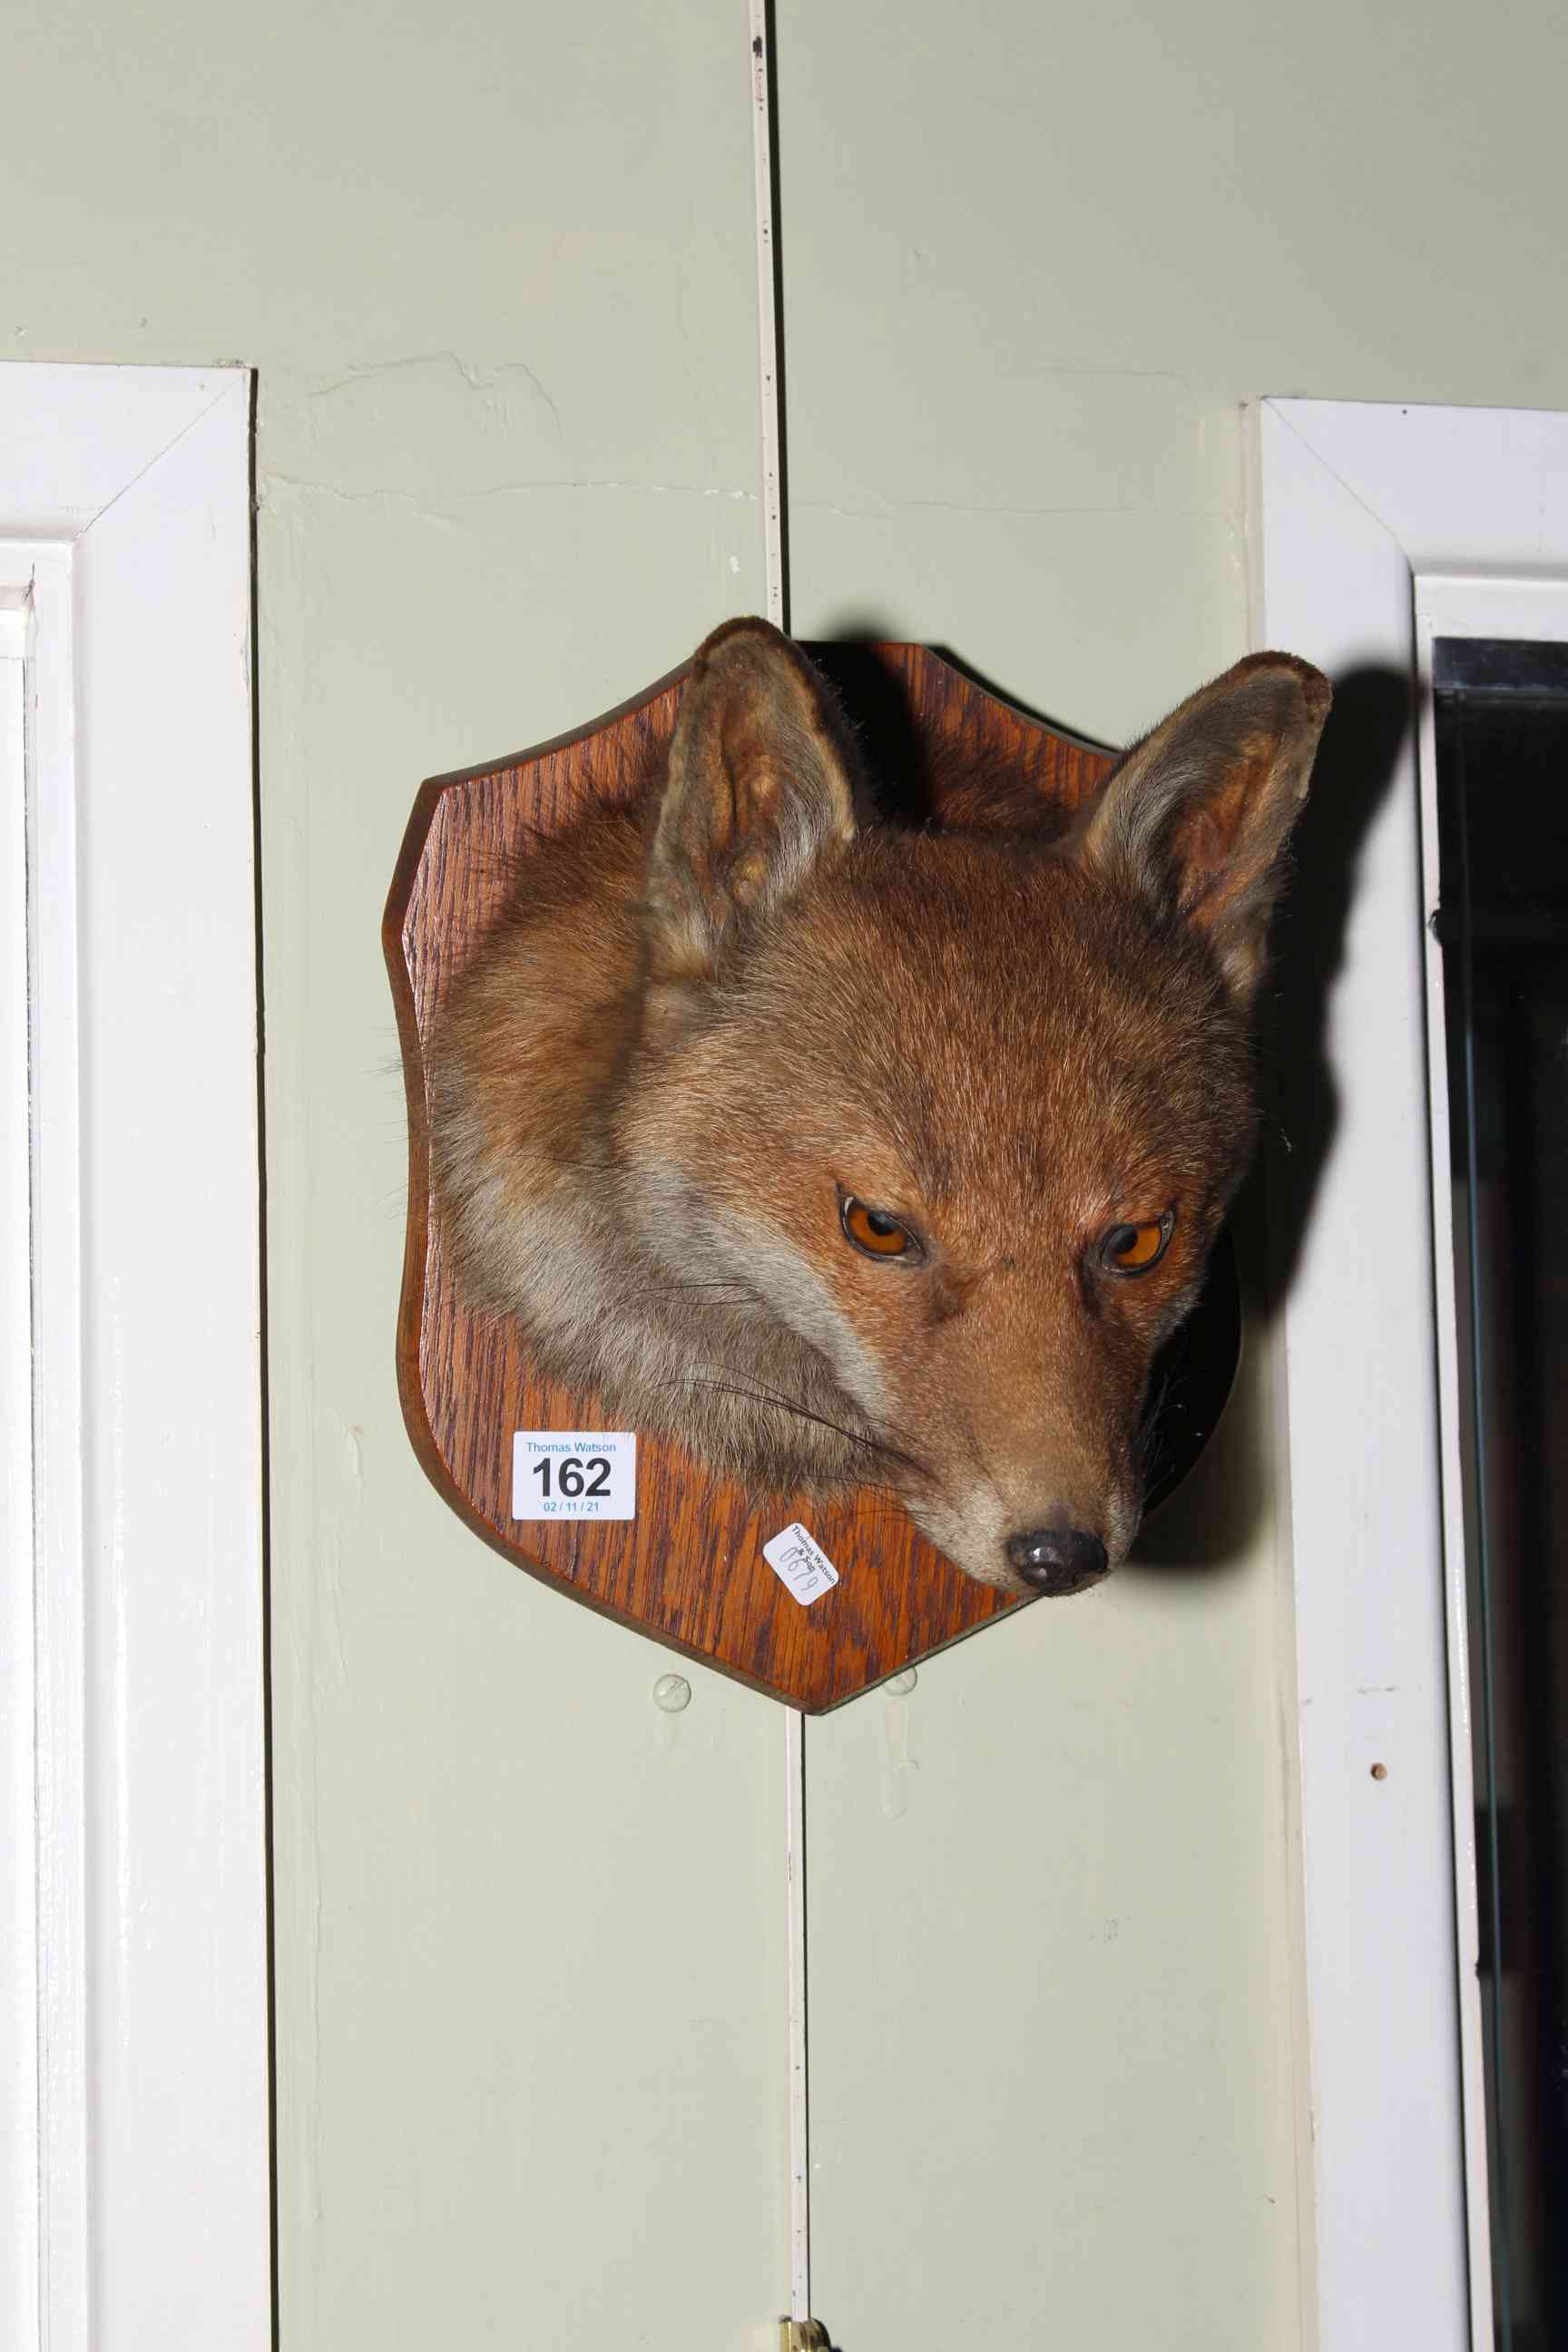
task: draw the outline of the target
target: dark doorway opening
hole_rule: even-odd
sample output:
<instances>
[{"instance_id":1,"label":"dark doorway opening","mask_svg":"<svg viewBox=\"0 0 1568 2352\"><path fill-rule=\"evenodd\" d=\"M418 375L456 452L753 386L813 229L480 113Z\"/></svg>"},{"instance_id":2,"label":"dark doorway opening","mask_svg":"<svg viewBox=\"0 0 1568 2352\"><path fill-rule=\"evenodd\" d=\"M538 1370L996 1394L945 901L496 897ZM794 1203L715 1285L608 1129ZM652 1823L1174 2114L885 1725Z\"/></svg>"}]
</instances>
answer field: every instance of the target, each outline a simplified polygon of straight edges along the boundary
<instances>
[{"instance_id":1,"label":"dark doorway opening","mask_svg":"<svg viewBox=\"0 0 1568 2352\"><path fill-rule=\"evenodd\" d=\"M1462 1454L1495 2304L1499 2352L1542 2352L1568 2342L1568 646L1438 637L1434 647L1442 951L1445 981Z\"/></svg>"}]
</instances>

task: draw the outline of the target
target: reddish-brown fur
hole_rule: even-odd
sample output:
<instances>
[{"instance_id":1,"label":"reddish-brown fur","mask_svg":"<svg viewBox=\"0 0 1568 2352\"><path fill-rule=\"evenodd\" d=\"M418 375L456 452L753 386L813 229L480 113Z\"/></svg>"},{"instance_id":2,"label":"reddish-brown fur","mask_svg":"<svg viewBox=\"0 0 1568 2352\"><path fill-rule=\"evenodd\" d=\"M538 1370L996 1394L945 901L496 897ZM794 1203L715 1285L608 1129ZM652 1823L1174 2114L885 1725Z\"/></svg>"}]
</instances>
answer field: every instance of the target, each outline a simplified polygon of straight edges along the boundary
<instances>
[{"instance_id":1,"label":"reddish-brown fur","mask_svg":"<svg viewBox=\"0 0 1568 2352\"><path fill-rule=\"evenodd\" d=\"M1319 674L1287 656L1258 656L1188 703L1121 764L1090 815L1064 841L1017 824L1017 795L988 790L964 831L857 829L853 768L829 697L800 655L761 622L720 630L693 664L665 775L635 808L602 812L531 862L531 892L468 972L432 1051L437 1188L465 1286L475 1300L518 1316L553 1375L598 1388L613 1420L673 1433L718 1468L771 1487L890 1484L925 1530L972 1575L1015 1589L1071 1589L1083 1576L1020 1571L1020 1540L1032 1530L1076 1530L1105 1563L1124 1553L1139 1517L1139 1424L1152 1353L1190 1305L1256 1123L1248 1014L1283 856L1329 697ZM921 1253L887 1261L857 1252L841 1218L853 1195L917 1235ZM1114 1227L1174 1216L1160 1263L1136 1277L1108 1269L1100 1253Z\"/></svg>"}]
</instances>

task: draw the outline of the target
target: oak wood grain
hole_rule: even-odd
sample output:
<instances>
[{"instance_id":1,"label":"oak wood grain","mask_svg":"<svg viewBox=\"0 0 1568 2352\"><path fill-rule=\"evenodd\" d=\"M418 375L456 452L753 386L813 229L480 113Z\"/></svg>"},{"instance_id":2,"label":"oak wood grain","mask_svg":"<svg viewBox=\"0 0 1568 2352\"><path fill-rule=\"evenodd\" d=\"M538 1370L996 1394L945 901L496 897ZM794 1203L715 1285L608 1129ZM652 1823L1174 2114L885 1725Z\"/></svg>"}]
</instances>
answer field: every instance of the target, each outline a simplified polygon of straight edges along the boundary
<instances>
[{"instance_id":1,"label":"oak wood grain","mask_svg":"<svg viewBox=\"0 0 1568 2352\"><path fill-rule=\"evenodd\" d=\"M626 798L672 731L683 670L589 727L492 767L432 779L419 791L394 876L383 931L402 1041L408 1108L410 1158L406 1253L396 1344L400 1395L415 1452L437 1489L471 1528L512 1561L582 1602L807 1712L822 1712L1021 1604L966 1579L921 1535L891 1496L870 1488L831 1506L754 1494L711 1475L670 1441L639 1436L637 1517L620 1522L512 1522L510 1513L513 1432L616 1426L595 1399L542 1379L520 1326L471 1312L454 1290L429 1192L425 1044L448 988L511 895L528 888L528 860L540 843L604 796ZM911 646L818 649L860 726L872 767L888 767L889 786L940 824L952 750L1007 766L1054 807L1069 812L1106 774L1110 756L1057 732L990 695L928 648ZM840 1584L807 1607L796 1602L762 1556L762 1544L798 1517L839 1568Z\"/></svg>"}]
</instances>

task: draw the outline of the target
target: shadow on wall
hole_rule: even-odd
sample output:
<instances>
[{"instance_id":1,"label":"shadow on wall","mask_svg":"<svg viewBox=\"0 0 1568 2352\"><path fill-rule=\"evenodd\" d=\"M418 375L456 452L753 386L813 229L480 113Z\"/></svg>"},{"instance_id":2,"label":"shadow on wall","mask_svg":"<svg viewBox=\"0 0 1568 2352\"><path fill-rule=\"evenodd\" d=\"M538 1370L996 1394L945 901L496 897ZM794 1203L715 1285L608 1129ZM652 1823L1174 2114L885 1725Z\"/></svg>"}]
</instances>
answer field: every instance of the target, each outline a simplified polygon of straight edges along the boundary
<instances>
[{"instance_id":1,"label":"shadow on wall","mask_svg":"<svg viewBox=\"0 0 1568 2352\"><path fill-rule=\"evenodd\" d=\"M1293 841L1293 878L1276 926L1270 1017L1261 1043L1267 1080L1263 1157L1268 1179L1271 1294L1277 1302L1284 1300L1299 1263L1319 1184L1338 1122L1338 1098L1325 1048L1329 999L1343 961L1348 917L1360 859L1373 820L1386 799L1413 715L1410 678L1385 668L1367 668L1335 680L1335 698L1319 751L1313 789ZM1420 910L1413 904L1409 914L1414 934Z\"/></svg>"},{"instance_id":2,"label":"shadow on wall","mask_svg":"<svg viewBox=\"0 0 1568 2352\"><path fill-rule=\"evenodd\" d=\"M1264 1108L1259 1154L1232 1217L1251 1333L1259 1341L1295 1277L1338 1119L1338 1097L1326 1049L1330 997L1344 958L1347 924L1360 858L1373 820L1387 797L1412 717L1410 680L1399 672L1369 667L1334 680L1334 701L1318 754L1312 791L1292 842L1292 881L1274 927L1272 982L1260 1013ZM1255 1384L1238 1382L1238 1394L1192 1476L1140 1540L1135 1563L1152 1569L1215 1571L1239 1559L1255 1533L1268 1494L1266 1465L1272 1433L1261 1424L1262 1401Z\"/></svg>"},{"instance_id":3,"label":"shadow on wall","mask_svg":"<svg viewBox=\"0 0 1568 2352\"><path fill-rule=\"evenodd\" d=\"M875 646L890 639L892 633L868 623L853 624L829 639L804 641L815 664L830 680L850 721L873 784L875 811L903 824L922 824L934 814L935 794L928 746L918 727L900 682L878 658ZM1112 748L1095 745L1056 719L1012 694L943 643L930 647L949 667L989 696L1068 740L1114 755Z\"/></svg>"},{"instance_id":4,"label":"shadow on wall","mask_svg":"<svg viewBox=\"0 0 1568 2352\"><path fill-rule=\"evenodd\" d=\"M1299 1263L1337 1121L1337 1096L1325 1046L1329 1000L1345 952L1345 933L1359 860L1373 818L1387 796L1411 717L1410 680L1398 672L1371 667L1340 678L1317 761L1313 789L1294 838L1292 883L1275 926L1273 982L1262 1007L1263 1127L1259 1156L1230 1219L1248 1327L1260 1336L1268 1309L1285 1297ZM1268 1494L1267 1462L1270 1439L1257 1383L1243 1382L1194 1471L1141 1536L1132 1567L1156 1570L1215 1571L1239 1562L1255 1537ZM928 754L904 695L871 650L880 633L869 620L811 646L813 657L831 678L857 730L880 809L904 823L924 823L933 809ZM987 692L1065 736L1072 730L1036 710L944 646L941 657Z\"/></svg>"}]
</instances>

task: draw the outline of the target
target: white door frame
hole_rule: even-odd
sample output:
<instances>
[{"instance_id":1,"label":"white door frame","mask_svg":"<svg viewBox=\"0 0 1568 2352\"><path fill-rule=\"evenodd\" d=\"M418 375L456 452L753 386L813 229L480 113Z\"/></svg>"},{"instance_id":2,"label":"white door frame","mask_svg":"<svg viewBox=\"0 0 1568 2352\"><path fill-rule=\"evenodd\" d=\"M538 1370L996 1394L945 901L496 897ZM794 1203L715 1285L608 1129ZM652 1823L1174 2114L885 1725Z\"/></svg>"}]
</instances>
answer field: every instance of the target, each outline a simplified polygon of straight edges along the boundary
<instances>
[{"instance_id":1,"label":"white door frame","mask_svg":"<svg viewBox=\"0 0 1568 2352\"><path fill-rule=\"evenodd\" d=\"M271 2339L264 1712L259 1181L251 667L250 381L247 371L0 364L0 601L26 617L29 1185L0 1229L0 1296L33 1327L30 1493L13 1475L0 1498L25 1538L5 1561L6 1624L31 1634L31 1657L12 1654L5 1697L29 1716L31 1738L0 1746L0 1838L34 1858L36 1899L0 1881L5 2033L28 2034L35 2101L10 2113L0 2174L14 2189L0 2217L0 2328L26 2352L263 2351ZM0 1118L28 1116L12 1056Z\"/></svg>"},{"instance_id":2,"label":"white door frame","mask_svg":"<svg viewBox=\"0 0 1568 2352\"><path fill-rule=\"evenodd\" d=\"M1317 2323L1322 2352L1384 2352L1396 2343L1432 2352L1489 2352L1492 2342L1462 1562L1445 1565L1426 1023L1425 915L1416 732L1409 728L1359 856L1343 952L1329 998L1326 1045L1338 1115L1280 1320L1288 1433L1296 1646L1294 1725L1315 2211ZM1429 575L1482 573L1498 582L1568 577L1568 415L1268 400L1252 413L1254 640L1307 655L1338 679L1373 667L1406 682L1416 711L1415 587ZM1335 772L1331 734L1314 790L1355 789Z\"/></svg>"}]
</instances>

